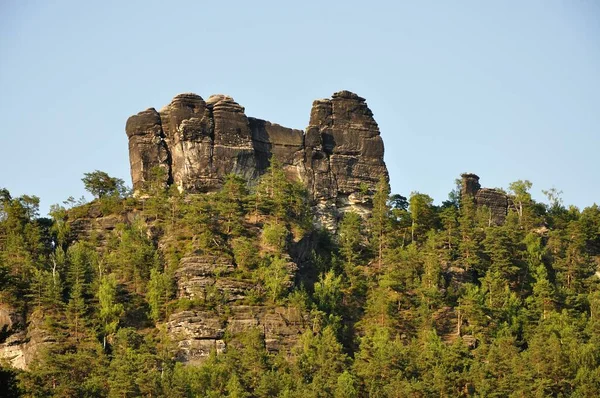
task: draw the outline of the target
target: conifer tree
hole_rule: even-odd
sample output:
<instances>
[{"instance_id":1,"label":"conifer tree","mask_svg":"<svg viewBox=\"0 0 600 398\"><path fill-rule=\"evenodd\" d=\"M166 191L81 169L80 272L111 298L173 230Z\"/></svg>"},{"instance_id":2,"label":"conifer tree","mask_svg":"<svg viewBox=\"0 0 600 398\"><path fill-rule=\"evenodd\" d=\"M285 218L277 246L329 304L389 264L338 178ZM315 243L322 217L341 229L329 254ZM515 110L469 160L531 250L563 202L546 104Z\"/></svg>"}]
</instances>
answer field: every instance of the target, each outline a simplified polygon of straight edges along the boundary
<instances>
[{"instance_id":1,"label":"conifer tree","mask_svg":"<svg viewBox=\"0 0 600 398\"><path fill-rule=\"evenodd\" d=\"M385 176L382 176L377 184L375 194L373 198L373 210L369 222L369 230L371 238L371 246L376 254L377 262L377 266L378 270L382 270L383 263L384 249L387 244L387 235L391 226L390 213L390 208L388 202L390 194L390 189L389 184Z\"/></svg>"},{"instance_id":2,"label":"conifer tree","mask_svg":"<svg viewBox=\"0 0 600 398\"><path fill-rule=\"evenodd\" d=\"M229 174L225 179L224 184L219 193L217 199L217 211L219 212L223 226L223 232L228 235L233 233L238 234L241 229L241 219L247 200L248 193L246 187L246 183L241 177L234 174Z\"/></svg>"},{"instance_id":3,"label":"conifer tree","mask_svg":"<svg viewBox=\"0 0 600 398\"><path fill-rule=\"evenodd\" d=\"M116 294L117 284L114 274L109 274L101 278L98 292L99 310L99 318L102 325L103 345L106 350L107 339L116 332L124 309L122 304L117 302Z\"/></svg>"},{"instance_id":4,"label":"conifer tree","mask_svg":"<svg viewBox=\"0 0 600 398\"><path fill-rule=\"evenodd\" d=\"M433 199L428 195L417 192L412 192L409 201L409 209L411 216L412 223L411 226L411 241L416 242L416 237L422 239L428 230L433 227L435 214L432 203L433 203Z\"/></svg>"}]
</instances>

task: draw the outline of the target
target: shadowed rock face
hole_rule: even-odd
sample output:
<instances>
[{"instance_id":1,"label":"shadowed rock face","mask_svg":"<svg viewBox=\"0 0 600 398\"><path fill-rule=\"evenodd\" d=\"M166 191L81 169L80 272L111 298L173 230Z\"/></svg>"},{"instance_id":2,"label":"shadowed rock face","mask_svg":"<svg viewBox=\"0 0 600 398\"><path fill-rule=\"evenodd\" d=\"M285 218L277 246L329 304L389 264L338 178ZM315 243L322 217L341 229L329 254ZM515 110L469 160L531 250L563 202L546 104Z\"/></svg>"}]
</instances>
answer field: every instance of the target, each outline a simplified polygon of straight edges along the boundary
<instances>
[{"instance_id":1,"label":"shadowed rock face","mask_svg":"<svg viewBox=\"0 0 600 398\"><path fill-rule=\"evenodd\" d=\"M206 101L196 94L179 94L159 112L149 109L129 118L126 128L129 144L131 172L134 190L138 193L150 178L152 169L158 167L165 169L163 184L175 184L181 192L207 192L219 189L225 176L230 173L239 174L251 183L267 169L273 156L281 162L289 178L304 182L313 200L317 223L334 230L340 214L349 210L368 215L375 186L381 176L388 178L388 173L383 159L384 149L378 126L364 99L346 90L333 94L332 98L314 101L306 131L291 129L259 119L246 117L243 108L229 96L213 95Z\"/></svg>"},{"instance_id":2,"label":"shadowed rock face","mask_svg":"<svg viewBox=\"0 0 600 398\"><path fill-rule=\"evenodd\" d=\"M129 141L130 162L134 187L141 187L145 181L149 180L151 176L150 173L154 168L159 167L165 171L163 183L167 184L170 180L171 158L166 144L160 115L154 108L149 109L129 118L126 125L126 131ZM132 170L136 170L135 174Z\"/></svg>"},{"instance_id":3,"label":"shadowed rock face","mask_svg":"<svg viewBox=\"0 0 600 398\"><path fill-rule=\"evenodd\" d=\"M481 188L478 175L466 173L462 175L462 193L463 197L472 197L477 208L484 208L488 210L490 222L496 225L500 225L504 223L508 210L508 196L503 192L495 189L485 188Z\"/></svg>"}]
</instances>

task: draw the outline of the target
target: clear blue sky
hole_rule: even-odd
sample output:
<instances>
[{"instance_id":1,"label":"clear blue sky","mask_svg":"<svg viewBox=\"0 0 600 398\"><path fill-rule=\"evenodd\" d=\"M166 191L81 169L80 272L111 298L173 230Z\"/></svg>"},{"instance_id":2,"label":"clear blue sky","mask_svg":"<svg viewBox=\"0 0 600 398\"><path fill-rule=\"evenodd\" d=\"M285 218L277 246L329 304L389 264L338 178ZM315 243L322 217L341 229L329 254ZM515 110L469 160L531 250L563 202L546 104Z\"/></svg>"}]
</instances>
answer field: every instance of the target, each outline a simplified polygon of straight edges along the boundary
<instances>
[{"instance_id":1,"label":"clear blue sky","mask_svg":"<svg viewBox=\"0 0 600 398\"><path fill-rule=\"evenodd\" d=\"M127 117L149 107L160 108L179 92L196 92L205 98L214 93L230 94L246 108L246 114L296 128L306 128L312 101L346 88L366 98L379 124L384 141L393 192L408 195L412 191L427 193L440 203L453 188L455 179L464 171L477 172L484 187L506 187L518 178L532 181L534 198L543 199L542 190L553 186L562 191L565 203L584 207L600 200L600 2L593 0L553 1L296 1L188 1L0 1L0 99L1 147L0 187L7 187L14 196L26 193L41 196L44 214L50 204L83 194L82 173L101 169L130 183L127 142L124 128Z\"/></svg>"}]
</instances>

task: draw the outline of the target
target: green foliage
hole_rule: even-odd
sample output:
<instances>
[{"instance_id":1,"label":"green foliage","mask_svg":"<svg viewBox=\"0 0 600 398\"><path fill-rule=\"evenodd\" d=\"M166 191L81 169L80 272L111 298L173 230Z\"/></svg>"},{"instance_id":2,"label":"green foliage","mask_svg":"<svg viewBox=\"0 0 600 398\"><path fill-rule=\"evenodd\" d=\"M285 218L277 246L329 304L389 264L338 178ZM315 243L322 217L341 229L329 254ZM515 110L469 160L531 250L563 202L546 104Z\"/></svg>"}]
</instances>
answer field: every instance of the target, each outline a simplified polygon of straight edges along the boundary
<instances>
[{"instance_id":1,"label":"green foliage","mask_svg":"<svg viewBox=\"0 0 600 398\"><path fill-rule=\"evenodd\" d=\"M344 216L340 224L338 239L340 248L340 252L346 264L351 265L358 265L358 260L360 259L362 243L363 243L362 228L362 218L357 214L352 212L344 213Z\"/></svg>"},{"instance_id":2,"label":"green foliage","mask_svg":"<svg viewBox=\"0 0 600 398\"><path fill-rule=\"evenodd\" d=\"M101 278L98 292L99 310L99 319L101 323L104 341L104 346L106 347L107 338L116 332L124 309L123 304L117 302L116 292L117 284L114 274L110 274Z\"/></svg>"},{"instance_id":3,"label":"green foliage","mask_svg":"<svg viewBox=\"0 0 600 398\"><path fill-rule=\"evenodd\" d=\"M295 221L299 226L307 228L310 221L310 215L309 211L306 191L303 185L299 182L295 181L291 181L287 178L282 165L277 159L273 157L269 167L266 172L260 179L253 195L254 209L255 213L260 212L274 216L275 223Z\"/></svg>"},{"instance_id":4,"label":"green foliage","mask_svg":"<svg viewBox=\"0 0 600 398\"><path fill-rule=\"evenodd\" d=\"M259 270L262 282L267 292L270 299L274 302L283 297L284 295L293 284L293 279L290 268L289 260L274 255L273 257L267 258Z\"/></svg>"},{"instance_id":5,"label":"green foliage","mask_svg":"<svg viewBox=\"0 0 600 398\"><path fill-rule=\"evenodd\" d=\"M258 262L258 249L255 244L251 239L245 237L241 237L233 240L231 244L235 262L238 267L245 270L249 270L255 268Z\"/></svg>"},{"instance_id":6,"label":"green foliage","mask_svg":"<svg viewBox=\"0 0 600 398\"><path fill-rule=\"evenodd\" d=\"M348 362L347 356L343 353L341 344L337 340L334 330L330 327L326 327L321 333L315 335L310 331L305 332L300 339L300 344L297 348L295 354L295 360L298 376L305 386L304 388L312 394L312 396L321 397L331 396L338 388L338 379L346 367Z\"/></svg>"},{"instance_id":7,"label":"green foliage","mask_svg":"<svg viewBox=\"0 0 600 398\"><path fill-rule=\"evenodd\" d=\"M382 176L377 184L375 194L373 198L373 209L369 223L370 237L372 249L377 255L377 260L378 268L381 269L383 264L383 253L389 242L389 232L391 225L390 213L391 211L389 204L390 186L385 176Z\"/></svg>"},{"instance_id":8,"label":"green foliage","mask_svg":"<svg viewBox=\"0 0 600 398\"><path fill-rule=\"evenodd\" d=\"M342 289L342 276L336 276L334 272L330 270L325 274L321 274L319 281L315 284L313 297L319 309L327 313L334 314L339 314L341 309L343 292Z\"/></svg>"},{"instance_id":9,"label":"green foliage","mask_svg":"<svg viewBox=\"0 0 600 398\"><path fill-rule=\"evenodd\" d=\"M82 181L86 190L92 194L96 198L103 198L112 196L115 197L125 197L127 194L127 190L124 182L122 179L111 177L105 172L97 170L89 173L84 173L84 177Z\"/></svg>"},{"instance_id":10,"label":"green foliage","mask_svg":"<svg viewBox=\"0 0 600 398\"><path fill-rule=\"evenodd\" d=\"M242 230L242 218L247 202L248 192L246 186L246 182L240 177L234 174L226 176L224 184L217 197L217 210L219 214L223 232L229 235L238 235Z\"/></svg>"},{"instance_id":11,"label":"green foliage","mask_svg":"<svg viewBox=\"0 0 600 398\"><path fill-rule=\"evenodd\" d=\"M26 372L0 367L3 396L166 397L223 397L574 396L600 396L600 284L596 273L600 259L600 209L595 205L582 210L562 205L558 191L548 191L549 205L534 202L527 180L510 184L511 207L505 224L498 226L469 198L459 198L456 191L439 207L425 194L413 193L409 199L392 194L384 177L373 192L364 184L361 195L374 194L372 215L365 220L356 213L345 213L336 236L312 230L307 197L298 184L287 180L284 168L275 161L250 194L243 179L228 175L220 192L183 196L163 183L170 177L160 170L149 181L140 200L123 201L118 181L96 192L101 201L81 206L71 199L52 208L51 219L39 218L39 199L33 196L11 197L9 191L0 190L0 305L12 321L0 330L0 344L28 324L30 344L37 344L38 355ZM210 354L201 365L177 363L186 347L173 332L173 316L184 311L211 322L227 349ZM185 257L197 258L204 265L191 269ZM102 203L117 204L108 218Z\"/></svg>"},{"instance_id":12,"label":"green foliage","mask_svg":"<svg viewBox=\"0 0 600 398\"><path fill-rule=\"evenodd\" d=\"M420 237L422 241L423 236L428 230L434 226L435 218L435 212L433 206L433 199L428 195L417 192L412 192L409 201L409 209L412 221L411 230L411 238L413 242Z\"/></svg>"},{"instance_id":13,"label":"green foliage","mask_svg":"<svg viewBox=\"0 0 600 398\"><path fill-rule=\"evenodd\" d=\"M267 224L263 227L262 238L263 245L269 250L279 254L283 252L286 247L289 234L289 231L285 225L276 223L277 222L272 222Z\"/></svg>"},{"instance_id":14,"label":"green foliage","mask_svg":"<svg viewBox=\"0 0 600 398\"><path fill-rule=\"evenodd\" d=\"M159 321L164 317L166 304L173 294L173 281L171 275L167 272L162 273L156 268L151 268L150 279L148 284L146 297L150 306L150 317L155 321Z\"/></svg>"},{"instance_id":15,"label":"green foliage","mask_svg":"<svg viewBox=\"0 0 600 398\"><path fill-rule=\"evenodd\" d=\"M158 254L152 242L148 237L147 230L141 219L136 219L132 225L122 224L118 225L111 241L109 244L110 251L105 258L106 265L109 272L113 272L120 277L119 279L132 285L134 292L139 293L143 292L145 286L150 277L150 270L158 265L159 261Z\"/></svg>"}]
</instances>

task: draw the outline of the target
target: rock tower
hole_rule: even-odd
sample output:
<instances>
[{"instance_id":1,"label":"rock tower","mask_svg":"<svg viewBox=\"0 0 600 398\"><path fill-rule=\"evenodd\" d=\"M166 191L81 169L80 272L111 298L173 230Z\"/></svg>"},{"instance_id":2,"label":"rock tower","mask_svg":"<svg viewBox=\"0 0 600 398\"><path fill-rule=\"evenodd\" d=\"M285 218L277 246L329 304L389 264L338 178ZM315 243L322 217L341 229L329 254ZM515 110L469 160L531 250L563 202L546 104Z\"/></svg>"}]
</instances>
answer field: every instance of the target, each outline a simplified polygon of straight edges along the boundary
<instances>
[{"instance_id":1,"label":"rock tower","mask_svg":"<svg viewBox=\"0 0 600 398\"><path fill-rule=\"evenodd\" d=\"M305 184L312 200L317 223L329 229L334 229L341 215L346 211L351 210L364 215L369 213L375 186L381 177L388 178L388 172L383 159L384 147L378 126L364 98L348 91L341 91L333 94L331 98L313 101L308 128L304 131L285 127L263 120L246 116L245 109L230 96L214 95L205 100L197 94L179 94L166 106L159 111L151 108L130 117L127 122L126 131L129 141L130 165L134 191L141 191L156 168L163 169L162 178L165 185L175 184L180 191L194 193L215 191L220 188L226 175L232 173L242 176L251 184L267 169L273 157L279 160L288 176Z\"/></svg>"}]
</instances>

